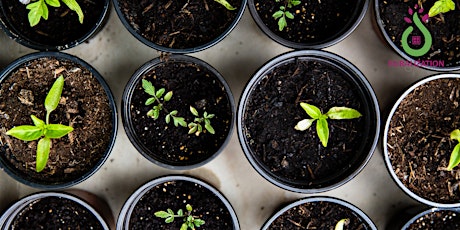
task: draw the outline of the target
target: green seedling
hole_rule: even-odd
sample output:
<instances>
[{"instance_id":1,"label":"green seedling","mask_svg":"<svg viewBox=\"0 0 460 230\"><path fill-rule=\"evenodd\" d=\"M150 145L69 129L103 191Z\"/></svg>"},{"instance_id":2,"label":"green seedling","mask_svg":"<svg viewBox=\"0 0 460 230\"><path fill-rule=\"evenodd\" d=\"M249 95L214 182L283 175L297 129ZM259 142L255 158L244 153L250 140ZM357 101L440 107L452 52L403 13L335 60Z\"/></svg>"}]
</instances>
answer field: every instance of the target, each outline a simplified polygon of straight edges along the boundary
<instances>
[{"instance_id":1,"label":"green seedling","mask_svg":"<svg viewBox=\"0 0 460 230\"><path fill-rule=\"evenodd\" d=\"M450 11L455 9L455 4L453 0L437 0L430 9L428 13L429 17L431 17L435 16L439 14L446 13Z\"/></svg>"},{"instance_id":2,"label":"green seedling","mask_svg":"<svg viewBox=\"0 0 460 230\"><path fill-rule=\"evenodd\" d=\"M32 0L33 1L27 0L20 0L20 2L27 5L26 7L29 11L28 15L28 19L31 27L32 27L38 24L42 18L47 21L49 13L48 5L52 7L60 7L61 5L60 1L61 1L71 10L76 12L78 16L80 23L83 23L84 15L82 10L78 3L74 0Z\"/></svg>"},{"instance_id":3,"label":"green seedling","mask_svg":"<svg viewBox=\"0 0 460 230\"><path fill-rule=\"evenodd\" d=\"M350 223L350 219L346 218L347 219L342 219L339 221L337 223L334 229L335 230L343 230L344 228L344 226L348 225Z\"/></svg>"},{"instance_id":4,"label":"green seedling","mask_svg":"<svg viewBox=\"0 0 460 230\"><path fill-rule=\"evenodd\" d=\"M56 109L59 103L64 84L64 79L62 74L54 83L46 97L44 105L47 112L46 115L46 122L33 115L31 117L34 125L25 125L14 127L5 133L23 141L32 141L40 139L37 144L36 157L36 171L39 172L44 169L48 160L51 146L51 139L56 139L64 136L73 131L72 127L60 124L50 124L49 119L50 113Z\"/></svg>"},{"instance_id":5,"label":"green seedling","mask_svg":"<svg viewBox=\"0 0 460 230\"><path fill-rule=\"evenodd\" d=\"M456 140L459 142L454 148L451 154L447 170L451 171L454 168L460 164L460 130L458 129L457 129L452 132L451 131L450 137L452 140Z\"/></svg>"},{"instance_id":6,"label":"green seedling","mask_svg":"<svg viewBox=\"0 0 460 230\"><path fill-rule=\"evenodd\" d=\"M205 110L202 117L201 118L198 112L194 107L190 106L190 111L195 117L194 122L190 122L188 125L189 129L189 134L195 133L196 137L197 135L198 137L203 130L203 126L200 124L204 122L204 126L207 131L212 134L216 134L214 129L211 125L211 123L210 119L211 119L216 115L212 114L208 114Z\"/></svg>"},{"instance_id":7,"label":"green seedling","mask_svg":"<svg viewBox=\"0 0 460 230\"><path fill-rule=\"evenodd\" d=\"M306 130L311 127L314 121L317 121L316 130L318 136L324 147L327 147L329 136L329 130L328 126L327 119L339 120L344 119L353 119L361 117L361 113L354 109L349 108L345 107L334 107L330 108L326 114L322 114L321 110L317 107L304 102L300 103L300 105L312 119L306 119L299 121L295 127L296 130L302 131Z\"/></svg>"},{"instance_id":8,"label":"green seedling","mask_svg":"<svg viewBox=\"0 0 460 230\"><path fill-rule=\"evenodd\" d=\"M275 20L278 20L278 23L279 31L283 31L284 28L287 27L287 20L286 18L290 19L294 19L294 15L289 11L288 12L288 8L291 8L300 4L302 2L299 0L284 0L285 4L282 6L280 6L279 10L275 12L272 16ZM280 2L282 0L276 0L276 2Z\"/></svg>"},{"instance_id":9,"label":"green seedling","mask_svg":"<svg viewBox=\"0 0 460 230\"><path fill-rule=\"evenodd\" d=\"M176 214L175 214L173 210L169 209L166 210L168 211L159 211L154 213L155 216L161 218L165 219L166 224L167 223L172 223L175 219L176 218L183 218L183 222L184 222L181 226L180 230L186 230L189 228L193 230L195 230L195 227L199 227L205 224L205 221L196 217L196 216L191 215L193 210L191 205L187 203L186 208L186 212L185 212L181 209L178 210Z\"/></svg>"},{"instance_id":10,"label":"green seedling","mask_svg":"<svg viewBox=\"0 0 460 230\"><path fill-rule=\"evenodd\" d=\"M228 1L224 0L213 0L216 2L224 6L226 9L231 10L235 10L236 8L231 5Z\"/></svg>"}]
</instances>

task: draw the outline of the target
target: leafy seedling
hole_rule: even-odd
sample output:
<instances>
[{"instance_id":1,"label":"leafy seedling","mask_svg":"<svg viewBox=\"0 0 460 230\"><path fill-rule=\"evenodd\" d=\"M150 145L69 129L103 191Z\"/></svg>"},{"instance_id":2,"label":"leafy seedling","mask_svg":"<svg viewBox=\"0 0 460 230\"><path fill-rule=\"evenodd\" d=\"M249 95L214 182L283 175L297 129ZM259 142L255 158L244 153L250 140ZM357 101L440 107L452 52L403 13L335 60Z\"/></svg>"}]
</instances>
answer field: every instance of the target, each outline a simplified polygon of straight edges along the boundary
<instances>
[{"instance_id":1,"label":"leafy seedling","mask_svg":"<svg viewBox=\"0 0 460 230\"><path fill-rule=\"evenodd\" d=\"M339 221L337 223L334 229L335 230L343 230L344 228L344 226L348 225L350 223L350 219L346 218L347 219L342 219Z\"/></svg>"},{"instance_id":2,"label":"leafy seedling","mask_svg":"<svg viewBox=\"0 0 460 230\"><path fill-rule=\"evenodd\" d=\"M311 127L314 121L317 121L316 130L318 136L324 147L327 147L329 136L329 130L328 126L327 119L339 120L344 119L353 119L361 117L361 113L354 109L349 108L345 107L334 107L330 108L326 114L322 114L321 110L317 107L303 102L299 104L312 119L305 119L298 122L294 128L300 131L304 131Z\"/></svg>"},{"instance_id":3,"label":"leafy seedling","mask_svg":"<svg viewBox=\"0 0 460 230\"><path fill-rule=\"evenodd\" d=\"M82 25L84 16L82 9L76 1L77 0L32 0L32 2L29 0L20 0L20 2L27 5L26 7L29 11L28 15L28 19L31 27L32 27L38 24L42 18L47 21L49 13L48 5L54 7L60 7L61 5L60 1L61 1L71 10L76 12L78 16L79 21Z\"/></svg>"},{"instance_id":4,"label":"leafy seedling","mask_svg":"<svg viewBox=\"0 0 460 230\"><path fill-rule=\"evenodd\" d=\"M189 130L188 134L196 133L194 134L198 137L203 130L203 126L200 124L204 122L204 126L207 131L212 134L216 134L214 129L211 125L211 123L210 119L211 119L216 115L212 114L208 114L205 110L202 117L201 118L198 112L194 107L190 106L190 112L196 117L193 122L188 123Z\"/></svg>"},{"instance_id":5,"label":"leafy seedling","mask_svg":"<svg viewBox=\"0 0 460 230\"><path fill-rule=\"evenodd\" d=\"M452 132L451 131L450 138L453 140L457 140L459 143L455 146L453 151L452 151L447 169L447 170L451 171L451 170L460 164L460 130L458 129L457 129Z\"/></svg>"},{"instance_id":6,"label":"leafy seedling","mask_svg":"<svg viewBox=\"0 0 460 230\"><path fill-rule=\"evenodd\" d=\"M224 0L213 0L216 2L224 6L226 9L231 10L235 10L236 8L231 5L228 1Z\"/></svg>"},{"instance_id":7,"label":"leafy seedling","mask_svg":"<svg viewBox=\"0 0 460 230\"><path fill-rule=\"evenodd\" d=\"M205 224L205 221L196 217L196 216L191 215L193 210L191 205L187 203L186 208L186 212L185 212L181 209L178 210L176 214L175 214L173 210L169 209L166 210L168 211L158 211L153 214L157 217L164 218L166 223L172 223L175 219L176 218L183 218L183 222L184 222L181 226L180 230L186 230L189 228L193 230L196 228L194 227L199 227Z\"/></svg>"},{"instance_id":8,"label":"leafy seedling","mask_svg":"<svg viewBox=\"0 0 460 230\"><path fill-rule=\"evenodd\" d=\"M294 19L294 15L289 11L288 12L288 8L291 8L300 4L302 2L299 0L285 0L285 5L279 7L279 10L275 12L272 16L275 20L278 20L278 23L279 31L283 31L284 28L287 27L287 22L286 18L290 19ZM280 2L282 0L276 0L276 2Z\"/></svg>"},{"instance_id":9,"label":"leafy seedling","mask_svg":"<svg viewBox=\"0 0 460 230\"><path fill-rule=\"evenodd\" d=\"M455 9L455 4L453 0L437 0L430 9L428 13L429 17L431 17L435 16L439 14L446 13L450 11Z\"/></svg>"},{"instance_id":10,"label":"leafy seedling","mask_svg":"<svg viewBox=\"0 0 460 230\"><path fill-rule=\"evenodd\" d=\"M44 169L48 160L51 146L51 139L56 139L64 136L73 131L72 127L60 124L50 124L49 119L50 113L56 109L59 103L64 84L64 79L62 75L54 82L51 88L45 99L46 118L46 122L33 115L31 117L34 125L25 125L14 127L5 133L23 141L32 141L40 139L37 144L36 157L36 171L39 172Z\"/></svg>"}]
</instances>

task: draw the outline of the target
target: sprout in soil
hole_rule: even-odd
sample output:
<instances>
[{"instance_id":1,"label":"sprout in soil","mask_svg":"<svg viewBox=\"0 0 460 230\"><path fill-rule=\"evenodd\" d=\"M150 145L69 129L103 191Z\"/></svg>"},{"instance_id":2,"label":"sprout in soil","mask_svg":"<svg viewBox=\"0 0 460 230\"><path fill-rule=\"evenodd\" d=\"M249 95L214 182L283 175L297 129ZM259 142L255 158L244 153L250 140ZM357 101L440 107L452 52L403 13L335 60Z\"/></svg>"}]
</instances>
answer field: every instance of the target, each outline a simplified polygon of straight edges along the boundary
<instances>
[{"instance_id":1,"label":"sprout in soil","mask_svg":"<svg viewBox=\"0 0 460 230\"><path fill-rule=\"evenodd\" d=\"M306 130L311 127L314 121L317 121L316 130L318 136L324 147L327 147L329 136L329 130L327 120L328 118L336 120L347 119L353 119L361 117L361 113L354 109L349 108L345 107L334 107L330 108L326 114L322 114L322 113L318 107L302 102L300 105L312 119L305 119L298 122L294 128L297 130L302 131Z\"/></svg>"},{"instance_id":2,"label":"sprout in soil","mask_svg":"<svg viewBox=\"0 0 460 230\"><path fill-rule=\"evenodd\" d=\"M171 209L167 209L167 211L158 211L153 214L157 217L164 218L166 223L171 223L173 222L175 218L183 218L183 222L181 226L180 230L186 230L189 228L193 230L196 228L194 227L199 227L204 224L205 224L205 221L201 219L197 218L197 216L193 216L192 213L193 210L191 205L187 203L186 208L186 212L185 212L181 209L178 210L176 215Z\"/></svg>"},{"instance_id":3,"label":"sprout in soil","mask_svg":"<svg viewBox=\"0 0 460 230\"><path fill-rule=\"evenodd\" d=\"M291 8L300 4L302 2L299 0L284 0L284 5L280 6L278 11L277 11L271 16L276 20L278 20L278 23L279 31L282 31L286 26L287 28L287 22L286 18L293 19L294 19L294 15L290 12L289 13L288 8ZM280 2L282 0L275 0L276 2Z\"/></svg>"},{"instance_id":4,"label":"sprout in soil","mask_svg":"<svg viewBox=\"0 0 460 230\"><path fill-rule=\"evenodd\" d=\"M60 7L61 5L60 1L61 1L71 10L76 12L78 16L79 20L81 24L83 23L84 15L82 10L78 3L74 0L19 0L23 4L27 5L26 7L29 11L28 15L28 19L31 27L32 27L38 24L42 18L46 20L48 19L49 10L47 5L54 7Z\"/></svg>"},{"instance_id":5,"label":"sprout in soil","mask_svg":"<svg viewBox=\"0 0 460 230\"><path fill-rule=\"evenodd\" d=\"M235 10L236 8L231 5L228 1L224 0L213 0L216 2L224 6L226 9L231 10Z\"/></svg>"},{"instance_id":6,"label":"sprout in soil","mask_svg":"<svg viewBox=\"0 0 460 230\"><path fill-rule=\"evenodd\" d=\"M211 125L211 123L210 119L211 119L216 115L212 114L208 114L205 110L202 117L200 117L198 112L194 107L190 106L190 110L192 114L196 117L193 122L188 123L189 130L188 134L196 133L194 134L198 137L203 130L201 123L205 122L204 123L204 126L207 131L212 134L216 134L214 129Z\"/></svg>"},{"instance_id":7,"label":"sprout in soil","mask_svg":"<svg viewBox=\"0 0 460 230\"><path fill-rule=\"evenodd\" d=\"M23 141L32 141L40 139L37 144L36 157L36 171L39 172L45 168L49 156L51 145L51 139L61 138L74 130L72 127L60 124L50 124L49 119L50 113L56 109L59 103L64 84L64 79L62 74L54 83L46 97L44 105L47 112L46 115L46 123L32 114L31 116L34 126L30 125L26 125L16 126L5 133Z\"/></svg>"},{"instance_id":8,"label":"sprout in soil","mask_svg":"<svg viewBox=\"0 0 460 230\"><path fill-rule=\"evenodd\" d=\"M342 219L339 221L337 223L334 229L335 230L343 230L344 226L348 225L350 223L350 219L346 218L348 219Z\"/></svg>"},{"instance_id":9,"label":"sprout in soil","mask_svg":"<svg viewBox=\"0 0 460 230\"><path fill-rule=\"evenodd\" d=\"M455 9L455 4L453 0L437 0L430 9L428 15L430 16L428 17L433 17L439 14L446 13L450 11Z\"/></svg>"},{"instance_id":10,"label":"sprout in soil","mask_svg":"<svg viewBox=\"0 0 460 230\"><path fill-rule=\"evenodd\" d=\"M453 151L452 151L447 169L447 170L451 171L454 168L460 164L460 130L458 129L457 129L452 132L451 131L450 138L453 140L457 140L459 143L455 146Z\"/></svg>"}]
</instances>

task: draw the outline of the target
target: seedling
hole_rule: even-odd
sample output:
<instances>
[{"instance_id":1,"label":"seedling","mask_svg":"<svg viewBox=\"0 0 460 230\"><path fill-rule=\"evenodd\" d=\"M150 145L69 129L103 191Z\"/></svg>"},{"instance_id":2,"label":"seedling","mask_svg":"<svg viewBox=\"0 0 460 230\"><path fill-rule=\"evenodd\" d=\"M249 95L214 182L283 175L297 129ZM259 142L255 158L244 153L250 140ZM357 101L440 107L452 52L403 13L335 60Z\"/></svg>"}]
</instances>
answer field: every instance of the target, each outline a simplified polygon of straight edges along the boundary
<instances>
[{"instance_id":1,"label":"seedling","mask_svg":"<svg viewBox=\"0 0 460 230\"><path fill-rule=\"evenodd\" d=\"M460 130L458 129L457 129L452 132L451 131L450 138L453 140L457 140L459 143L455 146L453 151L452 151L447 169L447 170L451 171L451 170L460 164Z\"/></svg>"},{"instance_id":2,"label":"seedling","mask_svg":"<svg viewBox=\"0 0 460 230\"><path fill-rule=\"evenodd\" d=\"M346 218L347 219L342 219L339 221L337 223L334 229L335 230L343 230L344 226L348 225L350 223L350 219Z\"/></svg>"},{"instance_id":3,"label":"seedling","mask_svg":"<svg viewBox=\"0 0 460 230\"><path fill-rule=\"evenodd\" d=\"M216 2L224 6L226 9L231 10L235 10L236 8L231 5L228 1L224 0L213 0Z\"/></svg>"},{"instance_id":4,"label":"seedling","mask_svg":"<svg viewBox=\"0 0 460 230\"><path fill-rule=\"evenodd\" d=\"M18 0L23 4L27 5L26 7L29 11L28 15L28 19L31 27L35 26L40 22L41 18L47 20L49 12L48 9L48 5L54 7L60 7L61 5L60 1L61 1L71 10L76 12L78 16L79 21L82 25L84 16L82 9L76 1L77 0L32 0L32 2L29 0Z\"/></svg>"},{"instance_id":5,"label":"seedling","mask_svg":"<svg viewBox=\"0 0 460 230\"><path fill-rule=\"evenodd\" d=\"M194 134L198 137L203 130L203 126L200 124L204 122L204 126L207 131L212 134L216 134L214 129L211 125L211 123L210 119L211 119L216 115L212 114L208 114L205 110L202 117L201 118L198 112L194 107L190 106L190 110L192 114L196 117L193 122L188 123L189 130L188 134L196 133Z\"/></svg>"},{"instance_id":6,"label":"seedling","mask_svg":"<svg viewBox=\"0 0 460 230\"><path fill-rule=\"evenodd\" d=\"M302 2L299 0L284 0L284 3L286 3L282 6L280 6L279 10L275 12L272 16L275 20L278 20L278 23L279 31L282 31L286 26L287 28L287 22L286 18L290 19L294 19L294 15L289 11L288 12L288 8L291 8L300 4ZM282 0L275 0L276 2L280 2Z\"/></svg>"},{"instance_id":7,"label":"seedling","mask_svg":"<svg viewBox=\"0 0 460 230\"><path fill-rule=\"evenodd\" d=\"M430 18L439 14L446 13L450 11L455 9L455 4L453 0L437 0L430 9L428 14Z\"/></svg>"},{"instance_id":8,"label":"seedling","mask_svg":"<svg viewBox=\"0 0 460 230\"><path fill-rule=\"evenodd\" d=\"M36 157L36 171L39 172L44 169L48 160L51 146L51 139L56 139L64 136L73 131L72 127L60 124L50 124L49 119L50 113L56 109L59 103L64 84L64 79L62 74L54 83L46 97L44 105L47 112L46 115L46 123L32 114L31 116L34 126L30 125L25 125L14 127L5 133L23 141L32 141L40 139L37 144Z\"/></svg>"},{"instance_id":9,"label":"seedling","mask_svg":"<svg viewBox=\"0 0 460 230\"><path fill-rule=\"evenodd\" d=\"M175 219L176 218L183 218L183 222L184 222L181 226L180 230L186 230L189 228L193 230L195 230L195 227L199 227L205 224L205 221L196 217L196 216L191 215L193 210L191 205L187 203L186 208L186 212L185 212L181 209L177 210L177 214L175 214L173 210L169 209L166 210L168 211L158 211L153 214L157 217L164 218L166 223L172 223Z\"/></svg>"},{"instance_id":10,"label":"seedling","mask_svg":"<svg viewBox=\"0 0 460 230\"><path fill-rule=\"evenodd\" d=\"M345 107L334 107L330 108L326 114L322 114L321 110L317 107L303 102L300 105L312 119L305 119L298 122L294 128L300 131L304 131L311 127L314 121L317 121L316 130L318 136L324 147L327 147L329 136L329 130L328 126L327 119L339 120L344 119L353 119L361 117L361 113L354 109L349 108Z\"/></svg>"}]
</instances>

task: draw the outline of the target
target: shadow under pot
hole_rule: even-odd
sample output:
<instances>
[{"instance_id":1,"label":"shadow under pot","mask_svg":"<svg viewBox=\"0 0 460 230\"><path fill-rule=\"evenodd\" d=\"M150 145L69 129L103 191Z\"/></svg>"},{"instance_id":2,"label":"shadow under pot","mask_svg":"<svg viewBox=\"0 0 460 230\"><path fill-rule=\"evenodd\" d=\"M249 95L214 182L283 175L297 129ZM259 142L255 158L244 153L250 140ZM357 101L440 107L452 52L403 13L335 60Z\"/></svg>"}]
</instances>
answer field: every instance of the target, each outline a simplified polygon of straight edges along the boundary
<instances>
[{"instance_id":1,"label":"shadow under pot","mask_svg":"<svg viewBox=\"0 0 460 230\"><path fill-rule=\"evenodd\" d=\"M279 56L264 64L253 76L244 89L238 109L237 129L240 142L246 156L255 170L271 183L287 190L304 193L314 193L323 192L340 186L349 181L363 169L371 157L377 142L379 130L379 109L375 94L367 80L357 68L343 58L328 52L311 50L290 52Z\"/></svg>"},{"instance_id":2,"label":"shadow under pot","mask_svg":"<svg viewBox=\"0 0 460 230\"><path fill-rule=\"evenodd\" d=\"M29 186L45 189L52 189L70 187L83 181L95 173L107 159L115 141L117 126L117 113L112 93L100 74L86 62L74 56L57 52L41 52L24 56L11 63L0 75L0 166L5 172L18 181Z\"/></svg>"},{"instance_id":3,"label":"shadow under pot","mask_svg":"<svg viewBox=\"0 0 460 230\"><path fill-rule=\"evenodd\" d=\"M369 5L369 0L348 0L342 1L326 0L316 1L288 0L278 1L272 0L268 1L264 0L248 0L248 6L253 19L262 31L273 40L286 47L297 49L321 49L335 44L343 40L356 29L364 17Z\"/></svg>"},{"instance_id":4,"label":"shadow under pot","mask_svg":"<svg viewBox=\"0 0 460 230\"><path fill-rule=\"evenodd\" d=\"M437 2L446 4L451 1L446 1L428 0L424 1L414 0L401 1L395 0L376 0L374 5L375 9L375 19L382 34L387 44L406 61L395 61L391 65L404 66L418 66L429 70L440 71L449 71L460 70L460 57L459 53L460 41L460 10L458 10L458 1L452 1L452 10L447 6L448 12L440 13L435 15L428 12L436 13L436 9L440 6L435 4Z\"/></svg>"},{"instance_id":5,"label":"shadow under pot","mask_svg":"<svg viewBox=\"0 0 460 230\"><path fill-rule=\"evenodd\" d=\"M236 26L243 15L247 0L236 0L202 1L198 0L178 1L165 0L155 1L117 0L113 0L115 9L119 17L123 24L133 36L146 45L162 52L175 53L189 53L201 51L213 46L225 38ZM228 3L227 7L218 2L224 2Z\"/></svg>"},{"instance_id":6,"label":"shadow under pot","mask_svg":"<svg viewBox=\"0 0 460 230\"><path fill-rule=\"evenodd\" d=\"M67 192L46 192L38 193L25 197L18 201L8 208L0 218L0 229L35 229L39 228L66 229L99 229L110 230L114 223L112 215L107 205L94 195L86 192L76 190Z\"/></svg>"},{"instance_id":7,"label":"shadow under pot","mask_svg":"<svg viewBox=\"0 0 460 230\"><path fill-rule=\"evenodd\" d=\"M368 216L361 210L348 202L336 198L320 196L322 197L313 197L301 199L285 206L271 216L262 227L261 230L268 230L272 229L281 230L304 229L352 229L377 230L376 226ZM335 228L338 226L342 226L342 228Z\"/></svg>"},{"instance_id":8,"label":"shadow under pot","mask_svg":"<svg viewBox=\"0 0 460 230\"><path fill-rule=\"evenodd\" d=\"M124 92L122 102L123 107L122 114L124 127L129 139L136 149L146 158L152 162L165 168L182 170L202 166L216 157L224 148L230 139L234 124L234 103L232 94L228 85L222 76L211 66L203 61L196 58L183 55L172 55L165 59L157 58L145 64L134 73L127 85Z\"/></svg>"},{"instance_id":9,"label":"shadow under pot","mask_svg":"<svg viewBox=\"0 0 460 230\"><path fill-rule=\"evenodd\" d=\"M179 229L184 223L191 224L195 227L207 229L232 230L239 230L240 228L236 214L231 205L228 201L217 189L205 182L195 178L187 176L174 175L161 177L153 180L140 187L127 200L121 210L117 223L117 229ZM173 218L170 218L171 215L177 215Z\"/></svg>"},{"instance_id":10,"label":"shadow under pot","mask_svg":"<svg viewBox=\"0 0 460 230\"><path fill-rule=\"evenodd\" d=\"M422 209L419 207L413 207L407 209L402 212L397 214L388 225L386 228L388 230L409 230L430 229L434 229L453 230L460 229L460 208L426 208Z\"/></svg>"},{"instance_id":11,"label":"shadow under pot","mask_svg":"<svg viewBox=\"0 0 460 230\"><path fill-rule=\"evenodd\" d=\"M460 100L460 74L443 74L428 77L417 82L404 92L394 104L386 121L382 144L386 166L397 185L408 195L419 202L436 207L460 207L460 167L449 168L451 156L454 152L459 140L451 135L455 130L460 128L460 112L458 107Z\"/></svg>"},{"instance_id":12,"label":"shadow under pot","mask_svg":"<svg viewBox=\"0 0 460 230\"><path fill-rule=\"evenodd\" d=\"M31 26L29 12L36 12L37 18L41 15L38 7L39 1L32 1L27 5L22 4L20 0L0 0L0 25L9 37L22 45L36 50L45 51L55 51L68 49L77 46L92 37L98 32L105 22L108 16L110 0L99 0L95 1L81 0L76 1L80 7L83 15L82 22L76 11L70 9L67 5L60 1L60 7L55 7L48 5L49 1L45 1L41 0L42 4L47 7L48 16L47 20L41 18L38 24ZM35 5L32 10L25 8Z\"/></svg>"}]
</instances>

